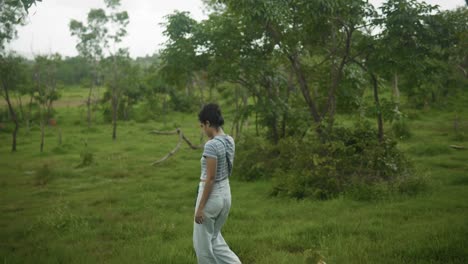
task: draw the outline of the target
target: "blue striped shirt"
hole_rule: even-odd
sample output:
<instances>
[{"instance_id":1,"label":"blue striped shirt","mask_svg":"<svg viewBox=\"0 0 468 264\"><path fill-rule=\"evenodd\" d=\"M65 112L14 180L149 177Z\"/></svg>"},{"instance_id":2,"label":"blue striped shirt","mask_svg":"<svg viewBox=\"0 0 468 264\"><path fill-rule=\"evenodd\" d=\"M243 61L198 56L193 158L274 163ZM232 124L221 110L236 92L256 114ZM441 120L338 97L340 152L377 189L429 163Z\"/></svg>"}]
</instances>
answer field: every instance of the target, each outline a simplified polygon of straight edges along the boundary
<instances>
[{"instance_id":1,"label":"blue striped shirt","mask_svg":"<svg viewBox=\"0 0 468 264\"><path fill-rule=\"evenodd\" d=\"M214 158L217 159L217 168L215 177L215 181L223 180L229 177L229 172L228 163L226 159L226 150L232 166L234 162L235 148L235 143L233 138L229 135L224 135L216 135L214 138L207 141L204 146L204 150L201 159L201 174L200 179L207 179L206 170L206 157ZM220 142L221 139L224 142Z\"/></svg>"}]
</instances>

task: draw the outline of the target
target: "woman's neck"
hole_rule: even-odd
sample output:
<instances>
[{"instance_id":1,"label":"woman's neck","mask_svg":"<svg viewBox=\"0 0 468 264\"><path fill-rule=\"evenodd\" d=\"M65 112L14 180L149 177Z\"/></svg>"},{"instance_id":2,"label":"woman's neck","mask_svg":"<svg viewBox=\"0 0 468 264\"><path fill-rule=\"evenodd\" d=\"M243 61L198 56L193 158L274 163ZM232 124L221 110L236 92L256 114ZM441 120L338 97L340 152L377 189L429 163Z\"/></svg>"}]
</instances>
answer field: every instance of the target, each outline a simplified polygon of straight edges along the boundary
<instances>
[{"instance_id":1,"label":"woman's neck","mask_svg":"<svg viewBox=\"0 0 468 264\"><path fill-rule=\"evenodd\" d=\"M216 136L221 135L225 135L225 134L222 128L218 128L220 129L214 133L212 138L214 138Z\"/></svg>"}]
</instances>

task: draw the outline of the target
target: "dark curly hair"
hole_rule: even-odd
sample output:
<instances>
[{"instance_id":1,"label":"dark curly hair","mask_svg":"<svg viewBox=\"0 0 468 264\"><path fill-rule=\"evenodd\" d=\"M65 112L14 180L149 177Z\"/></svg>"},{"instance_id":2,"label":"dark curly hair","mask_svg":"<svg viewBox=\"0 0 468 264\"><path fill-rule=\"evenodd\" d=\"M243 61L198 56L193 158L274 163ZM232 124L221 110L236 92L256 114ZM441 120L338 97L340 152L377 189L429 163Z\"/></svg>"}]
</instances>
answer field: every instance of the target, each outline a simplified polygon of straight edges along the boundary
<instances>
[{"instance_id":1,"label":"dark curly hair","mask_svg":"<svg viewBox=\"0 0 468 264\"><path fill-rule=\"evenodd\" d=\"M206 124L206 121L209 121L211 127L219 128L220 127L224 124L224 119L221 113L221 110L218 104L214 103L210 103L205 105L199 113L198 116L200 122Z\"/></svg>"}]
</instances>

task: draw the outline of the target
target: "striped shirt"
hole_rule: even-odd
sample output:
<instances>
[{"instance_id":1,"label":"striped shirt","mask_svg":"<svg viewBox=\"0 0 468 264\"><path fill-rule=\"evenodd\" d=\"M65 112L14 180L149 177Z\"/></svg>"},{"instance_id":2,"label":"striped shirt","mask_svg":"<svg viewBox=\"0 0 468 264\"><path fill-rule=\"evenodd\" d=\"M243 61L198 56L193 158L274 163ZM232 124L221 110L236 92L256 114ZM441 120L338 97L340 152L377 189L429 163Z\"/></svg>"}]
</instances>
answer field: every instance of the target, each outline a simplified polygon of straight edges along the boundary
<instances>
[{"instance_id":1,"label":"striped shirt","mask_svg":"<svg viewBox=\"0 0 468 264\"><path fill-rule=\"evenodd\" d=\"M207 179L206 170L206 157L214 158L217 159L217 169L215 177L215 181L223 180L229 177L229 172L228 163L226 159L226 150L231 164L233 165L235 152L235 143L233 138L229 135L216 135L214 138L207 141L204 146L204 150L201 159L201 174L200 179Z\"/></svg>"}]
</instances>

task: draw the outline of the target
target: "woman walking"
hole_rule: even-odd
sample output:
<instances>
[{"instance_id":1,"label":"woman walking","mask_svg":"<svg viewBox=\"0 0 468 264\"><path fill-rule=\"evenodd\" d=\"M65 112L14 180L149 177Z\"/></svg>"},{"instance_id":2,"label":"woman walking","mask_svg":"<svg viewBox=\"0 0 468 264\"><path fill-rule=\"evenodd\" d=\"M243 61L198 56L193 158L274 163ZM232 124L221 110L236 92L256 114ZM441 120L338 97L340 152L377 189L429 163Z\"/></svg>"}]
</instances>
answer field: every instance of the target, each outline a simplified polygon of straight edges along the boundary
<instances>
[{"instance_id":1,"label":"woman walking","mask_svg":"<svg viewBox=\"0 0 468 264\"><path fill-rule=\"evenodd\" d=\"M229 181L229 177L232 171L232 167L234 159L235 145L233 138L229 135L225 134L222 128L224 122L220 108L217 104L212 103L204 106L199 115L200 126L206 135L210 138L205 144L203 153L201 159L201 173L195 205L195 210L193 236L193 243L197 258L199 264L215 264L219 263L232 264L241 263L238 257L229 247L221 234L221 229L223 225L227 220L231 205L231 195Z\"/></svg>"}]
</instances>

